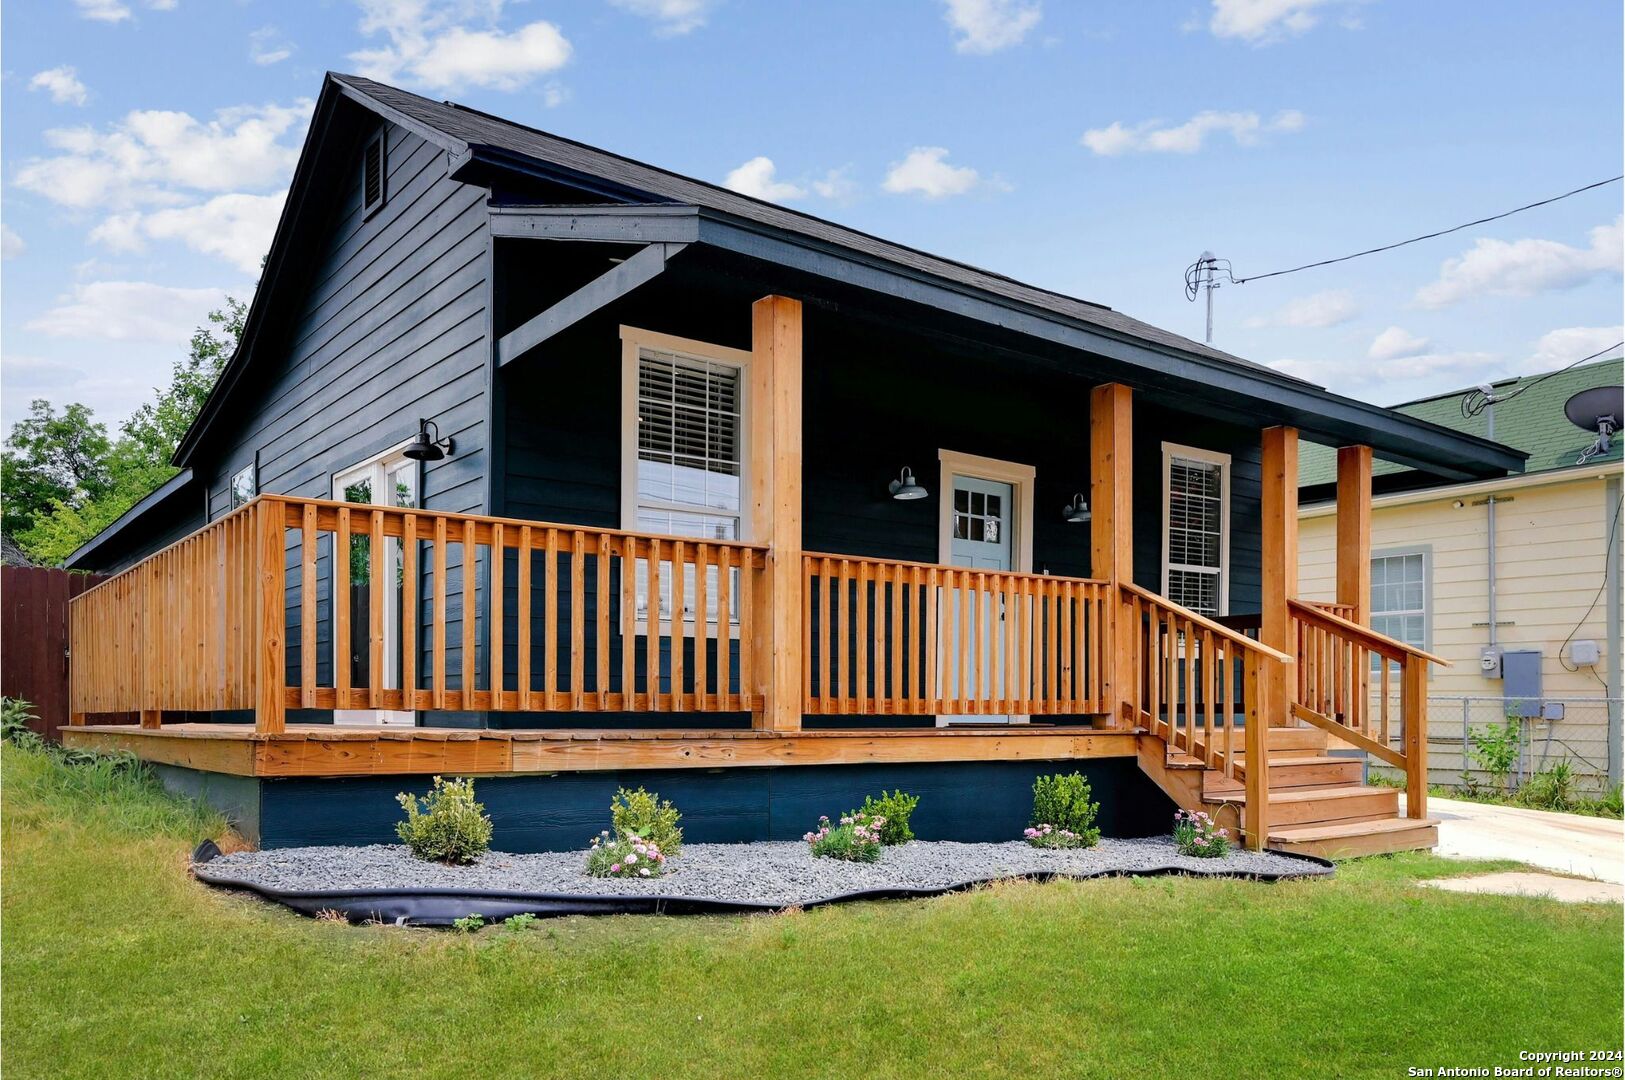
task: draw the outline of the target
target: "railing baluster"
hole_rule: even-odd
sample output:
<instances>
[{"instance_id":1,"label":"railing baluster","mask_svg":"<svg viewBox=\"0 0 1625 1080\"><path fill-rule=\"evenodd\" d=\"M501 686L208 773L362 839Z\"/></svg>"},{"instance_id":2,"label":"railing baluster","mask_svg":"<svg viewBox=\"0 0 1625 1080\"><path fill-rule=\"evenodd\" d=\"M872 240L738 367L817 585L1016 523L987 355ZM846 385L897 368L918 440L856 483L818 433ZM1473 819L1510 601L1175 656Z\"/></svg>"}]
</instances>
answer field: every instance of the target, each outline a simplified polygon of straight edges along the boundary
<instances>
[{"instance_id":1,"label":"railing baluster","mask_svg":"<svg viewBox=\"0 0 1625 1080\"><path fill-rule=\"evenodd\" d=\"M833 579L832 564L830 558L823 558L818 565L819 661L819 676L818 687L822 713L833 712L838 691L834 684L834 675L837 669L831 646L834 636L831 629Z\"/></svg>"},{"instance_id":2,"label":"railing baluster","mask_svg":"<svg viewBox=\"0 0 1625 1080\"><path fill-rule=\"evenodd\" d=\"M620 562L621 584L621 679L623 708L628 711L637 710L636 685L636 597L637 541L633 536L622 537ZM728 688L723 684L720 691L725 695ZM726 618L725 610L719 617Z\"/></svg>"},{"instance_id":3,"label":"railing baluster","mask_svg":"<svg viewBox=\"0 0 1625 1080\"><path fill-rule=\"evenodd\" d=\"M694 707L699 710L707 710L708 654L713 621L709 613L709 572L711 560L711 546L702 542L695 545L695 587L694 606L695 614L694 665L693 672L694 694Z\"/></svg>"},{"instance_id":4,"label":"railing baluster","mask_svg":"<svg viewBox=\"0 0 1625 1080\"><path fill-rule=\"evenodd\" d=\"M534 606L533 601L533 529L527 525L520 528L517 567L517 580L518 600L516 612L517 628L516 644L518 708L526 712L534 711L532 683L532 658Z\"/></svg>"},{"instance_id":5,"label":"railing baluster","mask_svg":"<svg viewBox=\"0 0 1625 1080\"><path fill-rule=\"evenodd\" d=\"M433 573L434 589L434 624L432 649L433 677L433 708L443 710L447 708L446 665L447 644L446 639L448 582L447 577L448 524L446 517L435 517ZM337 595L337 579L335 574L335 598ZM335 555L335 571L339 560Z\"/></svg>"},{"instance_id":6,"label":"railing baluster","mask_svg":"<svg viewBox=\"0 0 1625 1080\"><path fill-rule=\"evenodd\" d=\"M578 712L585 708L585 536L581 530L574 530L571 537L570 610L570 639L569 652L570 708Z\"/></svg>"},{"instance_id":7,"label":"railing baluster","mask_svg":"<svg viewBox=\"0 0 1625 1080\"><path fill-rule=\"evenodd\" d=\"M657 539L650 539L647 558L646 647L646 682L648 689L648 711L657 711L662 707L661 674L661 640L662 636L660 590L661 566L661 542Z\"/></svg>"},{"instance_id":8,"label":"railing baluster","mask_svg":"<svg viewBox=\"0 0 1625 1080\"><path fill-rule=\"evenodd\" d=\"M854 632L856 679L856 713L869 714L874 712L874 697L869 685L869 655L872 644L869 631L870 587L871 564L867 559L858 562L858 575L855 602L856 627Z\"/></svg>"},{"instance_id":9,"label":"railing baluster","mask_svg":"<svg viewBox=\"0 0 1625 1080\"><path fill-rule=\"evenodd\" d=\"M754 673L755 657L754 624L755 619L754 598L756 563L758 553L751 550L740 551L741 562L739 607L740 617L740 691L744 709L755 709L755 692Z\"/></svg>"},{"instance_id":10,"label":"railing baluster","mask_svg":"<svg viewBox=\"0 0 1625 1080\"><path fill-rule=\"evenodd\" d=\"M462 654L461 660L462 708L469 710L476 708L475 695L477 688L477 547L475 522L470 519L463 522L461 547L462 569Z\"/></svg>"},{"instance_id":11,"label":"railing baluster","mask_svg":"<svg viewBox=\"0 0 1625 1080\"><path fill-rule=\"evenodd\" d=\"M544 596L544 629L545 643L544 662L543 707L548 710L558 709L558 661L562 635L558 609L560 591L559 558L559 537L557 528L548 528L546 535L544 554L545 589Z\"/></svg>"},{"instance_id":12,"label":"railing baluster","mask_svg":"<svg viewBox=\"0 0 1625 1080\"><path fill-rule=\"evenodd\" d=\"M925 711L934 714L941 712L940 691L938 684L938 652L940 647L938 594L940 570L934 566L927 569L925 604L925 674L923 692L926 702Z\"/></svg>"},{"instance_id":13,"label":"railing baluster","mask_svg":"<svg viewBox=\"0 0 1625 1080\"><path fill-rule=\"evenodd\" d=\"M367 700L369 709L382 708L384 646L384 555L383 514L380 509L371 512L369 543L368 633L369 653Z\"/></svg>"},{"instance_id":14,"label":"railing baluster","mask_svg":"<svg viewBox=\"0 0 1625 1080\"><path fill-rule=\"evenodd\" d=\"M683 540L673 541L671 561L672 601L670 639L671 663L671 693L672 709L679 711L685 707L685 671L686 667L685 648L687 620L685 606L686 565L685 558L686 545Z\"/></svg>"},{"instance_id":15,"label":"railing baluster","mask_svg":"<svg viewBox=\"0 0 1625 1080\"><path fill-rule=\"evenodd\" d=\"M308 503L302 508L301 521L301 655L300 659L301 707L312 710L316 706L317 600L317 506ZM237 623L240 613L233 602L234 598L228 594L228 626L234 645L238 632ZM235 542L237 523L233 518L225 523L231 542L228 546L228 559L242 558ZM228 668L234 673L241 669L235 660Z\"/></svg>"},{"instance_id":16,"label":"railing baluster","mask_svg":"<svg viewBox=\"0 0 1625 1080\"><path fill-rule=\"evenodd\" d=\"M851 626L851 565L849 560L842 559L839 564L837 601L838 637L838 669L835 687L837 700L837 711L846 712L849 708L849 702L852 696L850 644Z\"/></svg>"},{"instance_id":17,"label":"railing baluster","mask_svg":"<svg viewBox=\"0 0 1625 1080\"><path fill-rule=\"evenodd\" d=\"M351 616L351 510L347 505L338 508L334 547L333 570L333 636L335 708L350 709L353 704L350 698L352 679Z\"/></svg>"},{"instance_id":18,"label":"railing baluster","mask_svg":"<svg viewBox=\"0 0 1625 1080\"><path fill-rule=\"evenodd\" d=\"M404 709L414 711L418 708L417 689L417 637L419 616L418 605L418 557L417 518L416 514L408 513L403 519L402 554L401 633L401 685Z\"/></svg>"},{"instance_id":19,"label":"railing baluster","mask_svg":"<svg viewBox=\"0 0 1625 1080\"><path fill-rule=\"evenodd\" d=\"M731 580L731 549L724 547L718 551L718 579L717 668L718 708L724 710L735 707L731 683L732 653Z\"/></svg>"},{"instance_id":20,"label":"railing baluster","mask_svg":"<svg viewBox=\"0 0 1625 1080\"><path fill-rule=\"evenodd\" d=\"M491 527L488 615L489 663L489 679L491 698L491 708L500 710L505 708L505 593L506 534L504 524L494 523Z\"/></svg>"}]
</instances>

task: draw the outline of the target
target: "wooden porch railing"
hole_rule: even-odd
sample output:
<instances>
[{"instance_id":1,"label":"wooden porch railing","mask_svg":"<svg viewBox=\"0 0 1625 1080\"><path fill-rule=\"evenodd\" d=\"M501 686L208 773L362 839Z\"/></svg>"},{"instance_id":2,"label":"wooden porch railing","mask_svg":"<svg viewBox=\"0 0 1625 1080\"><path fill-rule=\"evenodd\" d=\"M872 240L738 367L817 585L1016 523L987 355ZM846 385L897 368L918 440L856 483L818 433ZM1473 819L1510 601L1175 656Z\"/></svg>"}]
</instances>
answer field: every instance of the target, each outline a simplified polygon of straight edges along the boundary
<instances>
[{"instance_id":1,"label":"wooden porch railing","mask_svg":"<svg viewBox=\"0 0 1625 1080\"><path fill-rule=\"evenodd\" d=\"M1111 712L1105 691L1109 648L1109 582L827 554L804 555L803 651L805 712L814 713L929 715L1080 715Z\"/></svg>"},{"instance_id":2,"label":"wooden porch railing","mask_svg":"<svg viewBox=\"0 0 1625 1080\"><path fill-rule=\"evenodd\" d=\"M256 710L261 729L280 730L285 707L324 709L547 711L749 711L761 707L753 683L752 595L766 560L762 546L266 494L75 599L72 614L72 713L143 710L143 723L157 724L160 711ZM480 617L462 601L476 595L481 554L489 577L488 610ZM395 657L386 656L386 611L419 614L397 619ZM365 599L365 632L350 625L358 597ZM480 665L479 621L487 623L487 662ZM352 664L349 643L358 638L366 647Z\"/></svg>"},{"instance_id":3,"label":"wooden porch railing","mask_svg":"<svg viewBox=\"0 0 1625 1080\"><path fill-rule=\"evenodd\" d=\"M1134 678L1129 685L1123 707L1128 719L1206 766L1243 781L1246 795L1246 830L1248 846L1261 849L1268 834L1267 728L1271 721L1271 705L1265 701L1266 665L1292 662L1292 658L1214 620L1199 615L1137 585L1121 584L1118 633L1127 633ZM1236 733L1237 720L1243 722L1241 735Z\"/></svg>"},{"instance_id":4,"label":"wooden porch railing","mask_svg":"<svg viewBox=\"0 0 1625 1080\"><path fill-rule=\"evenodd\" d=\"M1407 778L1407 815L1412 818L1426 817L1427 665L1433 663L1448 665L1448 661L1376 632L1328 610L1329 606L1291 599L1289 606L1292 635L1298 658L1296 693L1291 712L1298 718L1315 725L1405 771ZM1401 749L1394 748L1393 736L1400 735Z\"/></svg>"}]
</instances>

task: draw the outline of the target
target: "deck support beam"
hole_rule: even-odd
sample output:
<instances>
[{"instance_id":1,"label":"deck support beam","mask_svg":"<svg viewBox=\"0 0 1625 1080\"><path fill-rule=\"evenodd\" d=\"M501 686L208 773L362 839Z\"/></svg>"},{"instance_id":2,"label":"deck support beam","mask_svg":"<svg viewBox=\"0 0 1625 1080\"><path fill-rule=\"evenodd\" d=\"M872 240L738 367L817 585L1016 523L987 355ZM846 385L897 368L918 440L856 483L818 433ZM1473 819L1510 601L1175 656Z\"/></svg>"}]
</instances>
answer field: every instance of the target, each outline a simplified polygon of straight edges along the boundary
<instances>
[{"instance_id":1,"label":"deck support beam","mask_svg":"<svg viewBox=\"0 0 1625 1080\"><path fill-rule=\"evenodd\" d=\"M1372 447L1365 445L1342 446L1337 453L1336 510L1336 601L1351 608L1350 620L1365 626L1370 626L1371 563Z\"/></svg>"},{"instance_id":2,"label":"deck support beam","mask_svg":"<svg viewBox=\"0 0 1625 1080\"><path fill-rule=\"evenodd\" d=\"M772 294L755 302L752 309L752 355L749 363L747 437L751 540L767 544L766 567L753 593L754 687L745 689L763 695L763 708L752 716L752 727L782 732L800 730L802 715L802 493L802 306L800 301Z\"/></svg>"},{"instance_id":3,"label":"deck support beam","mask_svg":"<svg viewBox=\"0 0 1625 1080\"><path fill-rule=\"evenodd\" d=\"M1123 723L1123 703L1134 680L1132 643L1134 628L1119 625L1122 618L1117 586L1133 582L1132 493L1132 391L1127 385L1113 383L1095 386L1090 393L1090 444L1091 576L1112 582L1112 593L1108 607L1112 623L1110 632L1111 656L1102 693L1113 724Z\"/></svg>"},{"instance_id":4,"label":"deck support beam","mask_svg":"<svg viewBox=\"0 0 1625 1080\"><path fill-rule=\"evenodd\" d=\"M1262 585L1260 642L1288 655L1296 655L1296 643L1290 640L1292 624L1287 602L1298 595L1298 430L1290 427L1270 427L1262 433L1262 489L1261 506L1262 546L1261 573ZM1286 723L1291 702L1295 699L1296 681L1283 663L1270 663L1261 681L1267 707L1266 720L1277 727Z\"/></svg>"}]
</instances>

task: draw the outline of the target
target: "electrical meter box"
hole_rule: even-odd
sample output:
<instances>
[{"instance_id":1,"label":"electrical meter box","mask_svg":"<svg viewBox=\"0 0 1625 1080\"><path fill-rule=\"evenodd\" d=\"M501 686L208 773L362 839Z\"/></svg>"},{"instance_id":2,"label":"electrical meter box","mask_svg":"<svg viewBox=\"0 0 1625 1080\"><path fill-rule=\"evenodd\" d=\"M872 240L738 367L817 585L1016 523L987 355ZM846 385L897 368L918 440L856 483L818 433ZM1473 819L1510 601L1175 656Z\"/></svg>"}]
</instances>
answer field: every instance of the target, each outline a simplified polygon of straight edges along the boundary
<instances>
[{"instance_id":1,"label":"electrical meter box","mask_svg":"<svg viewBox=\"0 0 1625 1080\"><path fill-rule=\"evenodd\" d=\"M1505 650L1502 654L1503 690L1507 714L1527 718L1535 718L1541 715L1542 682L1541 663L1541 653L1537 650Z\"/></svg>"}]
</instances>

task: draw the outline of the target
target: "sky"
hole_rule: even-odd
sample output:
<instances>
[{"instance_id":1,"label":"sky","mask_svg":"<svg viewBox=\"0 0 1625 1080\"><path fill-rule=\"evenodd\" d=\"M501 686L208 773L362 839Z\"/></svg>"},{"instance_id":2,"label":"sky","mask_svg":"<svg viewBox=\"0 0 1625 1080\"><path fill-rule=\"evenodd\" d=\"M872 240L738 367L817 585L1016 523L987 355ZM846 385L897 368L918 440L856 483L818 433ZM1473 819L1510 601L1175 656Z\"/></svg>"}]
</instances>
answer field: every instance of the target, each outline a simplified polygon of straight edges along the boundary
<instances>
[{"instance_id":1,"label":"sky","mask_svg":"<svg viewBox=\"0 0 1625 1080\"><path fill-rule=\"evenodd\" d=\"M1184 298L1183 271L1206 249L1229 261L1236 277L1262 274L1460 224L1617 175L1621 170L1622 7L1615 1L1224 0L1120 3L1030 0L15 0L4 6L0 86L0 420L8 429L35 397L87 403L111 427L150 396L209 309L252 294L324 71L354 72L455 101L1101 304L1200 340L1205 310ZM1561 365L1622 339L1621 183L1507 219L1348 264L1222 287L1215 297L1215 346L1381 405Z\"/></svg>"}]
</instances>

